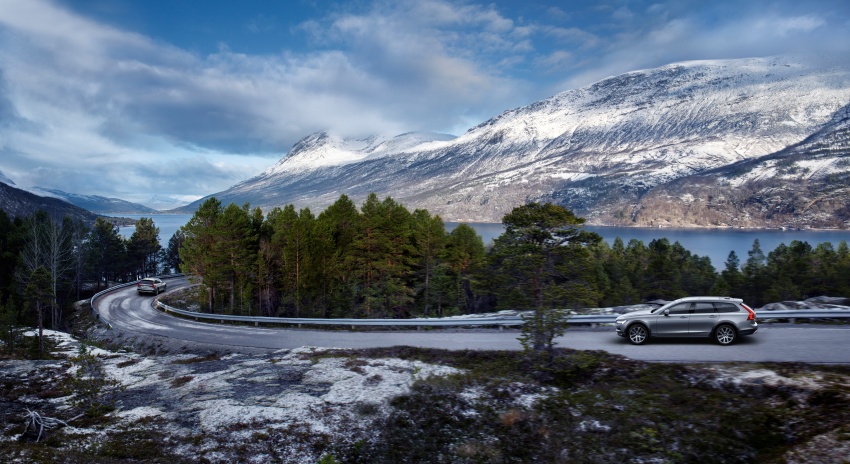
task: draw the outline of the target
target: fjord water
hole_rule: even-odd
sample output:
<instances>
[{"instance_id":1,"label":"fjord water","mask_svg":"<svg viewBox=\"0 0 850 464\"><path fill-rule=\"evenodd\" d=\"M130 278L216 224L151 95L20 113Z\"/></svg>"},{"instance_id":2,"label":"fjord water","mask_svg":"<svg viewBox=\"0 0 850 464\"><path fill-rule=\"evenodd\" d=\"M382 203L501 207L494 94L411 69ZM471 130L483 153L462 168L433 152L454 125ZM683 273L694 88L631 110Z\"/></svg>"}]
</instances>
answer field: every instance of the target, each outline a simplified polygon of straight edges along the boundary
<instances>
[{"instance_id":1,"label":"fjord water","mask_svg":"<svg viewBox=\"0 0 850 464\"><path fill-rule=\"evenodd\" d=\"M755 239L759 240L761 248L765 255L783 243L787 245L794 240L805 241L815 248L819 243L831 242L835 248L842 240L850 243L850 230L793 230L741 229L645 228L602 226L585 226L584 229L599 234L610 246L619 236L626 246L631 239L637 239L648 245L652 240L666 238L672 243L678 242L693 254L708 257L716 269L722 270L731 251L735 251L741 263L745 262ZM500 235L504 230L503 225L498 223L471 223L486 244ZM453 230L459 223L446 223L447 230Z\"/></svg>"},{"instance_id":2,"label":"fjord water","mask_svg":"<svg viewBox=\"0 0 850 464\"><path fill-rule=\"evenodd\" d=\"M631 239L636 239L648 244L653 240L663 238L669 239L671 243L678 242L693 254L709 257L715 268L722 270L730 252L734 250L743 265L746 260L755 238L759 240L762 250L766 255L780 244L789 244L792 240L806 241L813 247L821 243L830 242L835 248L842 240L850 243L850 230L792 230L742 229L635 228L629 227L585 226L586 230L598 233L610 246L618 236L627 245ZM190 220L193 215L187 214L157 214L155 215L122 215L136 219L143 217L153 218L155 225L160 228L160 244L165 246L176 231ZM469 223L481 237L486 245L504 232L504 226L499 223ZM122 227L120 233L127 238L133 233L134 227ZM455 222L446 222L446 229L451 231L459 224Z\"/></svg>"}]
</instances>

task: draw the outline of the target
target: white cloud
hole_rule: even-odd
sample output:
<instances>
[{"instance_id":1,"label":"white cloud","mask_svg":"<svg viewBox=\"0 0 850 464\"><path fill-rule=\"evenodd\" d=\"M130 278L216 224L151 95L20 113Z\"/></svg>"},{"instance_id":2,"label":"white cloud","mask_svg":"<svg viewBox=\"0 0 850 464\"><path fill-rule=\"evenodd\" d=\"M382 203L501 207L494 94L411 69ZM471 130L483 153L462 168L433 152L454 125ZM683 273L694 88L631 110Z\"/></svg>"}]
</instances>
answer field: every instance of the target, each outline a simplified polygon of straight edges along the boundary
<instances>
[{"instance_id":1,"label":"white cloud","mask_svg":"<svg viewBox=\"0 0 850 464\"><path fill-rule=\"evenodd\" d=\"M291 31L314 46L311 50L285 50L273 56L236 53L223 45L215 54L202 55L77 15L48 0L0 0L0 169L21 185L35 184L83 193L109 194L109 190L156 189L167 195L214 193L270 166L298 140L314 131L331 129L342 135L363 135L376 132L399 133L411 130L462 132L499 112L615 74L681 60L771 55L799 51L835 52L850 49L846 14L828 15L824 8L808 10L805 3L783 11L784 2L756 5L730 19L714 17L713 24L676 1L615 8L540 7L545 16L531 20L506 16L496 5L447 0L395 1L383 0L343 4L324 17L310 18ZM258 33L277 27L277 17L259 16L237 27ZM577 22L590 10L606 21L596 25ZM79 173L98 172L97 179L79 180Z\"/></svg>"},{"instance_id":2,"label":"white cloud","mask_svg":"<svg viewBox=\"0 0 850 464\"><path fill-rule=\"evenodd\" d=\"M511 55L531 48L522 30L514 32L513 22L491 8L432 1L405 4L379 3L366 14L337 15L330 20L305 23L300 30L330 37L329 46L318 52L286 53L274 56L237 54L225 48L210 56L199 56L135 33L123 31L76 15L46 0L0 0L0 91L5 92L2 111L32 124L28 129L4 133L0 141L5 169L29 174L21 182L90 193L115 183L166 190L166 194L201 188L203 194L223 189L263 169L300 138L314 131L331 128L342 134L456 129L490 116L518 102L517 83L487 68L486 61L476 59L478 52ZM75 183L74 178L98 165L103 182ZM246 155L229 157L230 168L203 164L198 161L216 154L227 160L227 153Z\"/></svg>"},{"instance_id":3,"label":"white cloud","mask_svg":"<svg viewBox=\"0 0 850 464\"><path fill-rule=\"evenodd\" d=\"M591 56L582 63L584 69L579 69L555 87L556 90L580 87L607 77L634 70L650 68L678 61L706 59L757 57L787 54L842 54L850 52L850 30L838 27L826 27L830 20L816 14L784 14L780 11L766 11L754 9L746 14L716 23L706 23L702 18L691 15L674 15L659 8L650 8L650 13L658 16L659 21L644 29L627 29L599 44L595 50L596 56Z\"/></svg>"}]
</instances>

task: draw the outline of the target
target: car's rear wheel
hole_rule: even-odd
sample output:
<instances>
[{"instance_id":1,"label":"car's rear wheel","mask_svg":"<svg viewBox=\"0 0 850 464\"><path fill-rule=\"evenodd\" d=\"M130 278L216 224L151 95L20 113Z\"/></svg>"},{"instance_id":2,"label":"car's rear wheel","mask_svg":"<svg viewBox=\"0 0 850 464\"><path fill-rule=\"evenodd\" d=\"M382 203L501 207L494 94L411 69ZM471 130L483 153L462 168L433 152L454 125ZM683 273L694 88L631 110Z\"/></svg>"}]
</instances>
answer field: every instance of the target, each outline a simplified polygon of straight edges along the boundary
<instances>
[{"instance_id":1,"label":"car's rear wheel","mask_svg":"<svg viewBox=\"0 0 850 464\"><path fill-rule=\"evenodd\" d=\"M628 328L627 333L627 337L631 344L639 345L644 344L648 339L649 334L648 330L644 325L640 324L634 324Z\"/></svg>"},{"instance_id":2,"label":"car's rear wheel","mask_svg":"<svg viewBox=\"0 0 850 464\"><path fill-rule=\"evenodd\" d=\"M721 345L729 345L735 342L737 338L737 332L732 326L728 325L720 325L715 331L715 340Z\"/></svg>"}]
</instances>

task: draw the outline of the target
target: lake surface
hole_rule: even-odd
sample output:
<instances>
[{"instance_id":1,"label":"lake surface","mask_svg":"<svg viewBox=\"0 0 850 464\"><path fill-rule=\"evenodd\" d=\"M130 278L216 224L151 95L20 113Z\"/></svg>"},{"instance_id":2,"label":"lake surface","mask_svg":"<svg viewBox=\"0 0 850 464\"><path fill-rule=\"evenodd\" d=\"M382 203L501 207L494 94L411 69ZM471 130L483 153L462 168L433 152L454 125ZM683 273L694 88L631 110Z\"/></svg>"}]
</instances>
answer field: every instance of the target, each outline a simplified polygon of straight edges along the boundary
<instances>
[{"instance_id":1,"label":"lake surface","mask_svg":"<svg viewBox=\"0 0 850 464\"><path fill-rule=\"evenodd\" d=\"M631 239L637 239L648 245L652 240L667 238L672 243L678 242L693 254L709 258L716 269L722 270L731 251L735 251L742 265L746 260L754 240L758 239L765 256L782 243L787 244L794 240L805 241L814 247L821 243L830 242L836 248L841 241L850 242L850 231L828 230L789 230L721 229L648 228L618 227L610 226L585 226L584 229L599 234L610 246L618 236L627 245ZM471 225L487 244L504 232L504 225L497 223L472 223ZM446 223L447 230L453 230L459 223Z\"/></svg>"},{"instance_id":2,"label":"lake surface","mask_svg":"<svg viewBox=\"0 0 850 464\"><path fill-rule=\"evenodd\" d=\"M632 239L642 240L646 245L654 239L668 238L671 243L678 242L693 254L709 257L715 268L722 269L730 251L734 250L741 262L745 262L754 240L758 239L765 255L783 243L787 245L793 240L806 241L813 247L821 243L830 242L836 248L841 241L850 242L850 231L788 230L715 229L641 228L593 226L586 226L585 229L599 234L610 246L618 236L627 244ZM136 219L143 217L153 218L155 225L160 228L160 243L164 248L176 231L191 219L192 214L159 214L155 215L121 215ZM504 232L504 226L499 223L470 223L487 245ZM120 233L126 237L131 236L136 227L130 226L120 228ZM459 224L455 222L446 222L446 229L451 231Z\"/></svg>"}]
</instances>

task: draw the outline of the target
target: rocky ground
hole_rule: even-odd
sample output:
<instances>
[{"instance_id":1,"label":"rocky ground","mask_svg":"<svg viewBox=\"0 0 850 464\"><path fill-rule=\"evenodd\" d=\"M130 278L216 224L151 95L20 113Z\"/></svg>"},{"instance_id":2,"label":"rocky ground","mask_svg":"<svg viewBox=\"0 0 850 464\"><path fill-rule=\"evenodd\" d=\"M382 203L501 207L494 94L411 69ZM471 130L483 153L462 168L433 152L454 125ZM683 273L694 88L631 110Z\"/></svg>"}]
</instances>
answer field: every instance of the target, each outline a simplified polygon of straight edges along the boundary
<instances>
[{"instance_id":1,"label":"rocky ground","mask_svg":"<svg viewBox=\"0 0 850 464\"><path fill-rule=\"evenodd\" d=\"M290 351L225 353L213 347L114 337L102 328L82 326L90 346L66 333L49 332L51 360L0 359L0 451L7 462L326 462L695 462L706 459L727 462L845 462L850 450L850 369L825 366L732 364L691 366L645 364L598 352L560 352L550 371L534 374L521 353L451 352L407 348L357 351L330 351L306 347ZM57 419L40 435L31 425L34 412L44 419Z\"/></svg>"}]
</instances>

